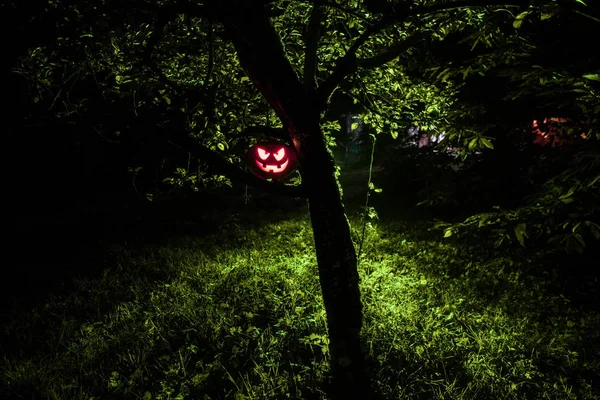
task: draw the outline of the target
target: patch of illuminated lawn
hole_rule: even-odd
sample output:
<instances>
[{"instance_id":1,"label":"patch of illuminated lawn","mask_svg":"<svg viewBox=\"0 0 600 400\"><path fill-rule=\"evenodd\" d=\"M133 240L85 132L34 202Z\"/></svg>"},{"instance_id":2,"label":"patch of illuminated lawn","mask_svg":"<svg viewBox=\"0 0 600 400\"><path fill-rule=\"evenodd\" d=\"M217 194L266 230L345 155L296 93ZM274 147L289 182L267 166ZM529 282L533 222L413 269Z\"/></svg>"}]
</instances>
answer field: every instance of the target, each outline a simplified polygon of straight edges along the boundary
<instances>
[{"instance_id":1,"label":"patch of illuminated lawn","mask_svg":"<svg viewBox=\"0 0 600 400\"><path fill-rule=\"evenodd\" d=\"M328 340L309 221L305 218L244 229L224 229L208 237L181 237L153 247L113 246L114 262L99 279L79 279L70 293L57 294L33 310L19 312L5 330L4 337L21 348L7 349L1 377L8 391L32 398L63 398L218 399L313 398L323 398L328 372ZM397 222L368 227L359 268L364 309L363 337L373 386L382 398L423 399L591 399L598 394L594 378L600 371L597 342L600 325L598 314L584 314L571 307L563 297L546 292L544 283L523 276L508 257L482 249L446 244L434 235L423 235L426 226ZM358 242L360 227L352 231Z\"/></svg>"}]
</instances>

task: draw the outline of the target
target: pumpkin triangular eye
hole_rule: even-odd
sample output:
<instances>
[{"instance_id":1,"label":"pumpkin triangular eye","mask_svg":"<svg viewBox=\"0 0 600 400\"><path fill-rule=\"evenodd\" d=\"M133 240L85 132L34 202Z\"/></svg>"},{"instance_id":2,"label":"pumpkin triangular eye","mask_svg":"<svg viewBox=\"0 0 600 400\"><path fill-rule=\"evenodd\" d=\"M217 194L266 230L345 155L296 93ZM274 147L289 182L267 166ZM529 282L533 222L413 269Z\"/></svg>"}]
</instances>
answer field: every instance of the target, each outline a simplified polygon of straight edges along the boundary
<instances>
[{"instance_id":1,"label":"pumpkin triangular eye","mask_svg":"<svg viewBox=\"0 0 600 400\"><path fill-rule=\"evenodd\" d=\"M258 155L260 159L265 160L269 157L270 153L266 151L262 148L258 147L260 148L257 148Z\"/></svg>"},{"instance_id":2,"label":"pumpkin triangular eye","mask_svg":"<svg viewBox=\"0 0 600 400\"><path fill-rule=\"evenodd\" d=\"M285 148L281 147L278 151L273 154L274 158L278 161L281 161L285 154Z\"/></svg>"}]
</instances>

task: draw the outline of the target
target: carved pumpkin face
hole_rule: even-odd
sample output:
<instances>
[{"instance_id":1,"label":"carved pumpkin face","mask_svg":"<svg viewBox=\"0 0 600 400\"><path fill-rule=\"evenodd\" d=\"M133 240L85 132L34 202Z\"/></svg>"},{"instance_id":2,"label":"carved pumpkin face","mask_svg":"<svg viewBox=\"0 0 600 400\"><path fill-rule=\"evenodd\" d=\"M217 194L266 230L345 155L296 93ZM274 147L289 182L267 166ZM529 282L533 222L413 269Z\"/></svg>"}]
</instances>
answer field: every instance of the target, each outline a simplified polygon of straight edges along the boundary
<instances>
[{"instance_id":1,"label":"carved pumpkin face","mask_svg":"<svg viewBox=\"0 0 600 400\"><path fill-rule=\"evenodd\" d=\"M290 146L275 140L266 141L260 142L251 147L247 154L247 163L254 174L262 178L280 179L288 175L294 170L296 162L296 156L294 151Z\"/></svg>"}]
</instances>

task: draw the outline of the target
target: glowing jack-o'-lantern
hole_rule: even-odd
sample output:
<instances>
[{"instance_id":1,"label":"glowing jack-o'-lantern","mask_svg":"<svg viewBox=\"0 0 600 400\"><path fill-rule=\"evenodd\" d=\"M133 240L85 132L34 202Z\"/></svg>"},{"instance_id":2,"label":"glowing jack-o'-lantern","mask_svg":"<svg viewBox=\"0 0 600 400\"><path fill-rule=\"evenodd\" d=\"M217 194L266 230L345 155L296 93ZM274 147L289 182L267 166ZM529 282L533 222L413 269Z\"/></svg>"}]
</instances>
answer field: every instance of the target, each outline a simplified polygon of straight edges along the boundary
<instances>
[{"instance_id":1,"label":"glowing jack-o'-lantern","mask_svg":"<svg viewBox=\"0 0 600 400\"><path fill-rule=\"evenodd\" d=\"M296 161L296 153L292 147L276 140L270 140L268 141L262 141L257 143L249 149L246 157L247 165L256 176L266 179L281 179L289 175L295 169Z\"/></svg>"}]
</instances>

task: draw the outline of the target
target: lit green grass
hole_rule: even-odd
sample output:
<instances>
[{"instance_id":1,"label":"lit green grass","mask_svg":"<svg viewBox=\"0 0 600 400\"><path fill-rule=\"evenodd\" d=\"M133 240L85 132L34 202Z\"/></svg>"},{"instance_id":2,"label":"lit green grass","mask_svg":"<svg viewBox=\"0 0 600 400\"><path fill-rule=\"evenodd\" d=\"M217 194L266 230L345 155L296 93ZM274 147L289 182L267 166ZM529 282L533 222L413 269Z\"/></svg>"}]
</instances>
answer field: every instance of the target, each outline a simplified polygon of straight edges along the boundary
<instances>
[{"instance_id":1,"label":"lit green grass","mask_svg":"<svg viewBox=\"0 0 600 400\"><path fill-rule=\"evenodd\" d=\"M4 390L16 399L215 399L326 398L328 359L325 315L320 292L309 220L299 219L232 231L226 226L210 237L180 237L156 246L113 246L114 263L98 279L82 278L33 310L18 310L3 332L4 361L1 371ZM382 399L600 399L600 319L598 313L585 313L572 307L564 296L549 291L547 282L527 277L516 260L488 250L441 243L427 231L427 224L396 222L368 228L360 267L365 319L363 335L373 387Z\"/></svg>"}]
</instances>

